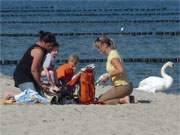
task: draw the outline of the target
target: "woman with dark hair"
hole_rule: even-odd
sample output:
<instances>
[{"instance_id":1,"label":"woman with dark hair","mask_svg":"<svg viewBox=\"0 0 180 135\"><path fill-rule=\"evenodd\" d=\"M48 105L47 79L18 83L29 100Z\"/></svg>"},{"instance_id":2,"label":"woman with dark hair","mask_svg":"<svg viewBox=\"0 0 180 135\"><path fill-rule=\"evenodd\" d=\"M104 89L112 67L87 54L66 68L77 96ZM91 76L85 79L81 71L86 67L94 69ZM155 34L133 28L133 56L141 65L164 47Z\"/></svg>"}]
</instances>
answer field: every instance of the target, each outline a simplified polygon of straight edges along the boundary
<instances>
[{"instance_id":1,"label":"woman with dark hair","mask_svg":"<svg viewBox=\"0 0 180 135\"><path fill-rule=\"evenodd\" d=\"M40 74L42 66L43 60L47 52L50 51L53 47L58 45L55 37L53 33L40 31L39 34L39 40L25 52L24 56L22 57L15 70L14 75L15 86L20 88L21 91L23 91L27 89L31 89L36 91L40 94L43 95L43 91L48 91L48 87L47 86L42 84L40 77Z\"/></svg>"},{"instance_id":2,"label":"woman with dark hair","mask_svg":"<svg viewBox=\"0 0 180 135\"><path fill-rule=\"evenodd\" d=\"M133 86L131 82L129 81L127 73L125 69L124 64L122 58L119 54L116 49L116 44L109 38L105 36L100 36L102 37L98 37L95 41L95 47L102 53L108 56L107 57L106 69L108 73L104 75L103 76L101 80L103 82L108 81L106 80L111 79L112 81L112 85L113 87L106 92L100 96L99 101L100 103L107 104L116 104L121 103L119 104L129 103L131 102L130 98L130 94L131 94L133 90ZM131 99L133 99L133 96L131 96ZM132 101L133 103L133 100Z\"/></svg>"}]
</instances>

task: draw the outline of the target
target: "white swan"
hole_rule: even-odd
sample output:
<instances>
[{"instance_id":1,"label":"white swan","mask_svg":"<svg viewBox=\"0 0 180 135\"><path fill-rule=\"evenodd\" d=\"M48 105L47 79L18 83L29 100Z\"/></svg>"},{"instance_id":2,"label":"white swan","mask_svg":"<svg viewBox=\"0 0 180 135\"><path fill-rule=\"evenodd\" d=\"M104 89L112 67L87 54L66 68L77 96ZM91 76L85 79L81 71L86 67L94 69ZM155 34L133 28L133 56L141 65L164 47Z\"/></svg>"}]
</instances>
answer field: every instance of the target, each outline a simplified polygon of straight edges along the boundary
<instances>
[{"instance_id":1,"label":"white swan","mask_svg":"<svg viewBox=\"0 0 180 135\"><path fill-rule=\"evenodd\" d=\"M171 86L173 82L173 78L167 74L166 75L165 70L167 67L171 67L171 68L175 65L171 62L166 62L168 63L165 63L161 69L161 74L162 78L160 77L155 76L151 76L147 78L146 78L140 82L138 88L135 88L135 90L139 90L143 91L150 92L154 93L158 91L162 91L167 89L171 87L169 86Z\"/></svg>"}]
</instances>

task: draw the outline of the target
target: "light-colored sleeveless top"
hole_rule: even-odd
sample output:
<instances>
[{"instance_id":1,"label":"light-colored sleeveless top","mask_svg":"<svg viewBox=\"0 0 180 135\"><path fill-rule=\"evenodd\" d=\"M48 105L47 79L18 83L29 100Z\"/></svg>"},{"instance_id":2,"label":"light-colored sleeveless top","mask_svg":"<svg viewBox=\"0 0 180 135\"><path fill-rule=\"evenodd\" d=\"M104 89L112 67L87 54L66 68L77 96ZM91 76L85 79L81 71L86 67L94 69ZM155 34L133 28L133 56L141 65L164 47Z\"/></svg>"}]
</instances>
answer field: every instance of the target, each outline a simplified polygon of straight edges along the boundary
<instances>
[{"instance_id":1,"label":"light-colored sleeveless top","mask_svg":"<svg viewBox=\"0 0 180 135\"><path fill-rule=\"evenodd\" d=\"M112 79L112 85L114 86L127 85L129 81L128 78L127 71L126 73L125 68L123 74L114 76L110 79ZM123 62L121 57L118 53L117 50L111 50L107 58L106 69L108 73L110 73L115 70L114 66L111 64L111 60L115 58L119 58L121 62Z\"/></svg>"}]
</instances>

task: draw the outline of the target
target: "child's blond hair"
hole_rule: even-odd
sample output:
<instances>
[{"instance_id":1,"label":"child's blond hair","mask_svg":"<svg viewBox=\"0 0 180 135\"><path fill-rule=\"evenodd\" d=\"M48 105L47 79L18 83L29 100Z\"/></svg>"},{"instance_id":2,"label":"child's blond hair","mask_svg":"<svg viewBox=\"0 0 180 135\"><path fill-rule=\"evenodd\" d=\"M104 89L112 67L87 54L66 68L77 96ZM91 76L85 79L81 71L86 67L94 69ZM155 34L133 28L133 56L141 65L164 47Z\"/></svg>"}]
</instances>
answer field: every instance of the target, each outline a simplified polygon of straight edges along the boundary
<instances>
[{"instance_id":1,"label":"child's blond hair","mask_svg":"<svg viewBox=\"0 0 180 135\"><path fill-rule=\"evenodd\" d=\"M68 61L72 61L79 62L79 56L76 54L71 54L68 59Z\"/></svg>"}]
</instances>

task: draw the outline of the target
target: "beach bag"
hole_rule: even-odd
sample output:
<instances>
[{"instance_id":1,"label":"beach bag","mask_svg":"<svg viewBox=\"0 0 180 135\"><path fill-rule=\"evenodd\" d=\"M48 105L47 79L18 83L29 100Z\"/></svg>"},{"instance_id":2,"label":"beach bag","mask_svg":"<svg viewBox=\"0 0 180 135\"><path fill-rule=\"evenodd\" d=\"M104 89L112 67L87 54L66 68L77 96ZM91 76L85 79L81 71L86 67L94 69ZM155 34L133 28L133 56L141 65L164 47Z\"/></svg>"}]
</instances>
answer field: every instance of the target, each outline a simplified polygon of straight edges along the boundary
<instances>
[{"instance_id":1,"label":"beach bag","mask_svg":"<svg viewBox=\"0 0 180 135\"><path fill-rule=\"evenodd\" d=\"M82 104L89 104L94 103L95 95L94 77L94 74L93 69L86 69L85 71L81 72L80 77L80 85L79 98L79 102Z\"/></svg>"},{"instance_id":2,"label":"beach bag","mask_svg":"<svg viewBox=\"0 0 180 135\"><path fill-rule=\"evenodd\" d=\"M89 104L94 103L95 96L95 92L94 77L94 67L95 69L94 65L91 64L87 66L86 67L81 69L81 70L78 74L73 77L71 81L67 83L68 86L72 86L73 87L78 84L79 84L79 94L78 96L80 105L81 104Z\"/></svg>"}]
</instances>

